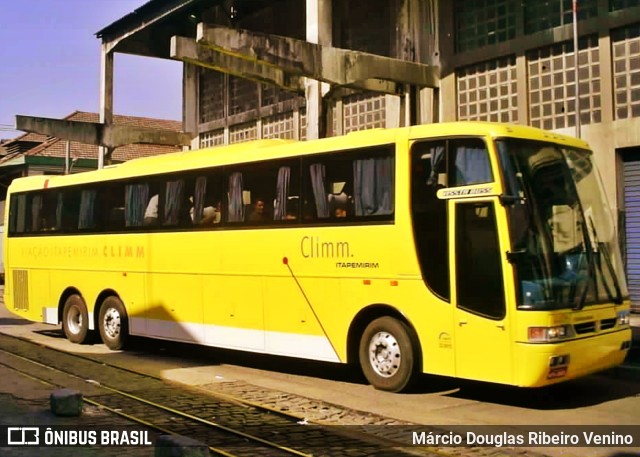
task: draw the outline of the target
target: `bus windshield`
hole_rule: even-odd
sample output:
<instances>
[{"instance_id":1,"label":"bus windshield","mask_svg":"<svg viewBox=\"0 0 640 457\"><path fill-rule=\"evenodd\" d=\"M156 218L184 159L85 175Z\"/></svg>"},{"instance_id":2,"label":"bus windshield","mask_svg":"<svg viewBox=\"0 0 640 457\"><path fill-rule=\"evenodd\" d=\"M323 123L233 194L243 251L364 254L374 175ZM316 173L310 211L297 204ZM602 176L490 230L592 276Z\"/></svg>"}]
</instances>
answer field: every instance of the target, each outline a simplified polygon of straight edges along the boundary
<instances>
[{"instance_id":1,"label":"bus windshield","mask_svg":"<svg viewBox=\"0 0 640 457\"><path fill-rule=\"evenodd\" d=\"M589 304L610 302L621 303L627 292L615 229L599 178L593 164L591 151L568 148L552 143L510 139L502 139L497 142L505 181L505 193L503 201L508 209L511 244L509 259L514 266L518 285L518 308L532 310L569 308L580 309Z\"/></svg>"}]
</instances>

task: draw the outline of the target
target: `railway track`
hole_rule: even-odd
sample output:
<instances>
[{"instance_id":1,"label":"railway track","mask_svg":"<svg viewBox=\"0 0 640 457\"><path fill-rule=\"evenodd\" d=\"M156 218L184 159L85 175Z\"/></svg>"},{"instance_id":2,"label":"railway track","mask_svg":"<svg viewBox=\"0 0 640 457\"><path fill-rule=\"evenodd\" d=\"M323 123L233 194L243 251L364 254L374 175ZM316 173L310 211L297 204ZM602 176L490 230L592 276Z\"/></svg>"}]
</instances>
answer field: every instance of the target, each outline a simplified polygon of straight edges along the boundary
<instances>
[{"instance_id":1,"label":"railway track","mask_svg":"<svg viewBox=\"0 0 640 457\"><path fill-rule=\"evenodd\" d=\"M208 445L212 455L233 456L365 456L438 455L425 449L402 449L399 442L338 427L329 427L308 423L299 417L228 395L221 396L191 388L169 384L159 378L83 356L57 350L15 337L0 334L0 364L51 386L75 388L83 392L85 402L125 418L133 423L153 431L154 435L173 434L188 436Z\"/></svg>"}]
</instances>

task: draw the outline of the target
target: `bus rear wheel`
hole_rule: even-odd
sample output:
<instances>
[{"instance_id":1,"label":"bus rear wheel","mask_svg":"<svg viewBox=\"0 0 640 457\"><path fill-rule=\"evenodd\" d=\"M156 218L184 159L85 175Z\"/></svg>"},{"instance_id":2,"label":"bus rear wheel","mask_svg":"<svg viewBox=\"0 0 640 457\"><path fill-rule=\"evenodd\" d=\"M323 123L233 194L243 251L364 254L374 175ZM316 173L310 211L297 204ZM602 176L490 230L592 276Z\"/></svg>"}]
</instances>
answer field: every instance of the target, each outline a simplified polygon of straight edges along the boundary
<instances>
[{"instance_id":1,"label":"bus rear wheel","mask_svg":"<svg viewBox=\"0 0 640 457\"><path fill-rule=\"evenodd\" d=\"M89 330L88 311L85 303L81 296L77 294L73 294L67 298L63 309L62 322L63 331L67 339L73 343L81 344L85 342L87 338Z\"/></svg>"},{"instance_id":2,"label":"bus rear wheel","mask_svg":"<svg viewBox=\"0 0 640 457\"><path fill-rule=\"evenodd\" d=\"M416 374L416 352L409 327L404 323L389 316L385 316L374 320L367 326L362 335L359 350L359 361L364 374L371 385L376 389L393 392L399 392L409 387Z\"/></svg>"},{"instance_id":3,"label":"bus rear wheel","mask_svg":"<svg viewBox=\"0 0 640 457\"><path fill-rule=\"evenodd\" d=\"M110 350L119 350L124 348L128 335L128 319L124 305L118 297L110 296L104 300L101 306L99 316L99 330L102 341Z\"/></svg>"}]
</instances>

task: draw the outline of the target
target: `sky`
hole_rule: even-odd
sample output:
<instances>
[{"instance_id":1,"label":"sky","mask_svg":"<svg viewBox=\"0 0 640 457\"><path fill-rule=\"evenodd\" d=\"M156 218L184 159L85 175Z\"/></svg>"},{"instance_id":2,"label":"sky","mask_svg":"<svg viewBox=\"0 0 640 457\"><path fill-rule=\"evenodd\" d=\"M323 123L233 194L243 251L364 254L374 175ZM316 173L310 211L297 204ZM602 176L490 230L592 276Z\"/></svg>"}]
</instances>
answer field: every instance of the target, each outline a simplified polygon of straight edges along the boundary
<instances>
[{"instance_id":1,"label":"sky","mask_svg":"<svg viewBox=\"0 0 640 457\"><path fill-rule=\"evenodd\" d=\"M100 88L100 40L94 34L148 1L149 0L0 0L0 139L14 138L24 132L14 131L16 114L61 119L75 111L99 112ZM155 59L116 53L114 63L114 114L180 120L182 103L182 64L171 60Z\"/></svg>"}]
</instances>

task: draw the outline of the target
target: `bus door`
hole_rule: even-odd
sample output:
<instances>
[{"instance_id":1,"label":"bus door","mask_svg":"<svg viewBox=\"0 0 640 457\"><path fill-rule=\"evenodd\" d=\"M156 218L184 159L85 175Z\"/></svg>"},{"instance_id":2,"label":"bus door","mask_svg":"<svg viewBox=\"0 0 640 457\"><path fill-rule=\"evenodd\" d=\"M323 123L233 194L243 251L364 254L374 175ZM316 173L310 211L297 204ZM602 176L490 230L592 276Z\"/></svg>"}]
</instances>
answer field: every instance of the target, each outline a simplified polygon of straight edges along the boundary
<instances>
[{"instance_id":1,"label":"bus door","mask_svg":"<svg viewBox=\"0 0 640 457\"><path fill-rule=\"evenodd\" d=\"M449 216L453 218L450 232L453 242L451 258L452 298L454 325L454 344L456 359L456 376L466 378L502 383L512 383L512 353L511 334L506 307L503 271L503 251L500 247L498 231L497 214L501 207L496 199L480 200L449 200Z\"/></svg>"}]
</instances>

